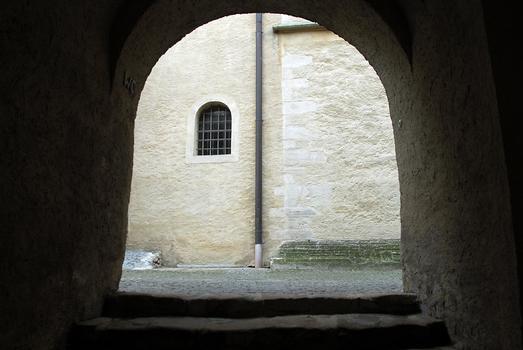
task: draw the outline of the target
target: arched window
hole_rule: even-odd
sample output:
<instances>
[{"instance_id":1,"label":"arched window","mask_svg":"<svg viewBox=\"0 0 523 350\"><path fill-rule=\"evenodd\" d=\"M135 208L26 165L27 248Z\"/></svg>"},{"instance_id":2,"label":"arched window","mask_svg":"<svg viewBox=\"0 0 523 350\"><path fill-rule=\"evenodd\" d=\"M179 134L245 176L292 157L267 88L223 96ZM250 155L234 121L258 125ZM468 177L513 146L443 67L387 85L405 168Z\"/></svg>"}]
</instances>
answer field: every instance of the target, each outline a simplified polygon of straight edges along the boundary
<instances>
[{"instance_id":1,"label":"arched window","mask_svg":"<svg viewBox=\"0 0 523 350\"><path fill-rule=\"evenodd\" d=\"M197 156L231 154L231 144L232 122L231 113L227 106L220 104L214 104L202 110L198 118L198 128L197 151Z\"/></svg>"}]
</instances>

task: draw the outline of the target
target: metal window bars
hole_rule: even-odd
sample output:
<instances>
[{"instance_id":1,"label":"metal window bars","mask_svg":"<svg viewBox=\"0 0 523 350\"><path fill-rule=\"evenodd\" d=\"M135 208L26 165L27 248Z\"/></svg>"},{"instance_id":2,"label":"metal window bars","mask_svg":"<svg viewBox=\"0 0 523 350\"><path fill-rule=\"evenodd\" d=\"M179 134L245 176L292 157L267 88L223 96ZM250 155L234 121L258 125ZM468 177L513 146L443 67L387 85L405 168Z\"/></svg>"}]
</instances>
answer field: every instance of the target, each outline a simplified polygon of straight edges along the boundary
<instances>
[{"instance_id":1,"label":"metal window bars","mask_svg":"<svg viewBox=\"0 0 523 350\"><path fill-rule=\"evenodd\" d=\"M230 111L226 106L216 105L207 108L200 113L198 125L197 155L216 155L231 154L231 140L232 120Z\"/></svg>"}]
</instances>

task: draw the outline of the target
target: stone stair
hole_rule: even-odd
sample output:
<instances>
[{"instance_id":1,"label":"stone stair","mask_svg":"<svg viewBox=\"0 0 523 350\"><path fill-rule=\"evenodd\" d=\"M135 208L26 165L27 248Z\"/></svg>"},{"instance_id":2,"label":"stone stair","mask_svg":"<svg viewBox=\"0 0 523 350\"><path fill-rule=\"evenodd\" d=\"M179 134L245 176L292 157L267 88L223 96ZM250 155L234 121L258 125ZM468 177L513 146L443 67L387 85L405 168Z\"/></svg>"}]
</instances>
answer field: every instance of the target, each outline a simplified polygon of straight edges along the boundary
<instances>
[{"instance_id":1,"label":"stone stair","mask_svg":"<svg viewBox=\"0 0 523 350\"><path fill-rule=\"evenodd\" d=\"M400 240L389 239L391 240L297 240L284 242L279 248L277 256L271 259L271 269L312 269L325 268L330 269L334 268L355 269L368 268L377 269L400 268Z\"/></svg>"},{"instance_id":2,"label":"stone stair","mask_svg":"<svg viewBox=\"0 0 523 350\"><path fill-rule=\"evenodd\" d=\"M69 335L68 350L107 349L153 349L157 350L172 349L325 349L446 349L450 342L444 322L421 314L415 295L405 294L327 298L323 297L297 298L288 297L192 299L136 294L119 293L107 298L102 317L78 323Z\"/></svg>"}]
</instances>

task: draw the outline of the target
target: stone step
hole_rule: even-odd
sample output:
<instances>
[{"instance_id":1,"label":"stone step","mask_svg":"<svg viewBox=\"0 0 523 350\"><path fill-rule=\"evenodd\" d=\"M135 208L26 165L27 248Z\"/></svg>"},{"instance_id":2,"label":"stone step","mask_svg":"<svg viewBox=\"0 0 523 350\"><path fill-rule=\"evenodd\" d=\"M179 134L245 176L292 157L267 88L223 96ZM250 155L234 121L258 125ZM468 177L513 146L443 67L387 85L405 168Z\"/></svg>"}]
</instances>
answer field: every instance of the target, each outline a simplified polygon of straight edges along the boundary
<instances>
[{"instance_id":1,"label":"stone step","mask_svg":"<svg viewBox=\"0 0 523 350\"><path fill-rule=\"evenodd\" d=\"M314 243L300 243L299 241L290 243L289 242L283 243L288 246L286 248L287 250L298 249L296 250L303 249L315 250L327 249L350 250L358 248L364 248L371 247L375 248L384 249L395 248L396 245L392 245L388 244L387 245L381 244L370 244L354 243L353 241L341 242L336 243L334 242Z\"/></svg>"},{"instance_id":2,"label":"stone step","mask_svg":"<svg viewBox=\"0 0 523 350\"><path fill-rule=\"evenodd\" d=\"M284 258L291 259L306 260L310 260L314 258L319 259L355 259L366 258L367 256L363 254L359 254L355 253L348 254L347 252L319 251L306 251L302 252L292 253L286 252L280 254L279 257ZM381 259L386 258L390 260L395 260L399 258L399 253L398 255L386 253L382 253L380 257ZM308 253L305 256L304 253Z\"/></svg>"},{"instance_id":3,"label":"stone step","mask_svg":"<svg viewBox=\"0 0 523 350\"><path fill-rule=\"evenodd\" d=\"M292 254L294 253L299 254L304 252L302 251L305 251L318 254L333 253L342 254L348 252L360 253L361 252L354 249L347 248L345 249L336 249L332 247L324 246L326 247L297 247L289 248L284 251L280 251L281 254ZM388 252L391 250L382 250Z\"/></svg>"},{"instance_id":4,"label":"stone step","mask_svg":"<svg viewBox=\"0 0 523 350\"><path fill-rule=\"evenodd\" d=\"M341 253L329 254L325 253L316 253L312 252L305 255L281 254L278 258L283 259L289 261L319 261L323 260L328 261L330 260L335 261L352 261L356 262L361 261L367 261L371 262L376 261L371 259L364 255L358 255L354 254L350 255L346 255ZM386 261L395 262L400 258L395 256L385 255L380 256L380 261Z\"/></svg>"},{"instance_id":5,"label":"stone step","mask_svg":"<svg viewBox=\"0 0 523 350\"><path fill-rule=\"evenodd\" d=\"M286 315L308 314L312 315L325 314L323 315L357 313L361 314L376 313L381 314L404 315L420 313L420 307L415 294L398 293L398 294L332 297L290 297L286 296L230 298L202 299L191 299L175 297L133 293L117 293L106 298L102 316L108 317L123 318L179 316L205 317L243 318L268 317Z\"/></svg>"},{"instance_id":6,"label":"stone step","mask_svg":"<svg viewBox=\"0 0 523 350\"><path fill-rule=\"evenodd\" d=\"M286 249L300 248L317 249L325 248L342 249L366 249L370 247L381 249L398 249L400 245L400 240L394 239L387 240L295 240L283 242L281 248Z\"/></svg>"},{"instance_id":7,"label":"stone step","mask_svg":"<svg viewBox=\"0 0 523 350\"><path fill-rule=\"evenodd\" d=\"M308 266L347 267L361 268L362 267L391 267L395 268L400 266L400 240L297 240L295 241L286 241L280 246L277 255L271 261L271 268L307 268Z\"/></svg>"},{"instance_id":8,"label":"stone step","mask_svg":"<svg viewBox=\"0 0 523 350\"><path fill-rule=\"evenodd\" d=\"M170 349L247 349L251 350L306 349L400 349L423 348L449 345L449 338L443 322L421 315L339 314L337 315L299 315L243 319L188 317L156 317L125 319L107 318L99 318L78 324L74 329L69 340L69 350L105 349L153 349L157 350Z\"/></svg>"},{"instance_id":9,"label":"stone step","mask_svg":"<svg viewBox=\"0 0 523 350\"><path fill-rule=\"evenodd\" d=\"M376 260L371 260L339 259L296 259L272 258L270 262L270 268L274 270L306 269L313 270L335 270L339 269L360 270L368 269L369 270L382 270L399 269L401 266L399 262L384 260L376 264Z\"/></svg>"},{"instance_id":10,"label":"stone step","mask_svg":"<svg viewBox=\"0 0 523 350\"><path fill-rule=\"evenodd\" d=\"M297 248L289 249L285 251L280 251L279 254L281 256L301 256L305 253L312 255L321 256L330 256L328 255L337 256L341 256L349 254L351 255L366 256L367 252L356 251L349 249L336 249L328 248L322 249L320 248L316 249L312 249L305 247L301 248ZM393 256L395 255L399 255L399 252L384 251L382 252L376 252L376 254L389 255Z\"/></svg>"},{"instance_id":11,"label":"stone step","mask_svg":"<svg viewBox=\"0 0 523 350\"><path fill-rule=\"evenodd\" d=\"M431 347L430 350L456 350L456 348L451 346L444 346L440 347ZM416 349L407 349L410 350L424 350L419 348L418 348ZM426 348L424 349L426 350Z\"/></svg>"}]
</instances>

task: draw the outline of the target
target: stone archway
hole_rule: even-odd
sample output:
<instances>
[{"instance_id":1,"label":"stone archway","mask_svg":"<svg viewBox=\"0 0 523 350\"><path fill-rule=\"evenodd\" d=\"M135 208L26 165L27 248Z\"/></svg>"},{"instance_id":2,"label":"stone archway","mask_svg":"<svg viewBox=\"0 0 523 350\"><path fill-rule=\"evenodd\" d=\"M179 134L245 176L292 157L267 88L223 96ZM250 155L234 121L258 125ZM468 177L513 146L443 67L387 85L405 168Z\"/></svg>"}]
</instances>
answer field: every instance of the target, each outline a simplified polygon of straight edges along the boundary
<instances>
[{"instance_id":1,"label":"stone archway","mask_svg":"<svg viewBox=\"0 0 523 350\"><path fill-rule=\"evenodd\" d=\"M374 67L383 82L388 95L396 145L401 190L402 244L406 290L418 293L431 313L446 319L455 337L479 339L488 325L476 316L478 312L503 318L516 316L508 307L489 305L487 299L498 293L506 293L504 298L515 300L514 291L489 289L465 281L489 281L493 287L501 279L508 285L515 285L514 271L496 269L495 256L513 248L510 225L496 225L495 212L503 216L497 209L508 207L506 186L499 139L499 127L489 121L488 114L495 115L495 106L485 105L479 108L470 101L493 94L492 87L472 85L479 79L471 65L456 60L449 66L445 59L450 54L471 58L479 56L477 65L488 64L485 48L456 48L451 40L459 41L466 39L443 28L452 26L453 21L472 20L447 17L447 24L435 21L435 14L443 16L444 8L427 9L421 5L403 9L387 6L372 6L362 0L343 3L332 1L308 4L292 1L269 1L262 4L230 1L220 6L205 1L189 5L158 1L149 7L135 24L121 49L114 73L114 112L133 121L139 94L149 73L159 56L186 34L206 22L229 14L253 12L278 12L304 17L318 22L356 46ZM447 34L446 41L425 37L430 26L442 27L440 39ZM483 166L464 166L463 158L481 157ZM125 75L137 86L134 92L124 88L120 82ZM479 174L485 167L501 169L487 177ZM489 143L488 150L483 143L470 135L480 133ZM410 30L414 20L421 21L415 25L416 38ZM445 88L450 80L457 87L451 91ZM433 45L422 45L420 40L434 40ZM485 117L481 123L477 123L477 114ZM483 305L481 311L473 309L479 303ZM496 199L494 193L499 191L503 194Z\"/></svg>"},{"instance_id":2,"label":"stone archway","mask_svg":"<svg viewBox=\"0 0 523 350\"><path fill-rule=\"evenodd\" d=\"M203 1L167 0L116 1L98 4L58 1L51 3L6 1L0 13L4 48L2 80L2 137L4 141L2 187L4 230L0 236L4 247L2 281L4 319L7 330L0 343L39 349L55 348L75 319L98 316L105 295L116 289L123 257L132 162L133 119L140 90L153 63L169 47L195 27L224 15L259 11L285 13L315 20L356 45L373 65L387 89L394 122L402 199L402 222L406 288L419 294L427 311L446 320L453 337L473 349L520 349L520 320L512 219L518 228L519 217L512 218L500 123L504 123L507 158L511 176L517 173L517 141L516 102L510 88L519 83L516 55L511 51L517 41L507 28L516 28L516 5L490 5L483 1L459 2L447 0L421 1L331 0ZM517 182L512 183L513 211L518 211Z\"/></svg>"}]
</instances>

